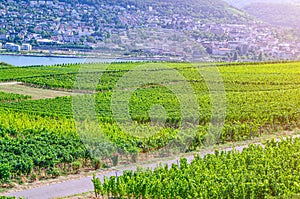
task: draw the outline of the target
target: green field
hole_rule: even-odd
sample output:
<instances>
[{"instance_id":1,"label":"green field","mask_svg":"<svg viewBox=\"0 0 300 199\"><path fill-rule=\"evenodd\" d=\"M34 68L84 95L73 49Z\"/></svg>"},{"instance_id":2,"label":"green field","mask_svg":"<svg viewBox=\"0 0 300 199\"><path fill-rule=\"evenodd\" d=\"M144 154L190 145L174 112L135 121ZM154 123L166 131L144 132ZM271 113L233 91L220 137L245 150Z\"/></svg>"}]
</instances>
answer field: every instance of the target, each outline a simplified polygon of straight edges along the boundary
<instances>
[{"instance_id":1,"label":"green field","mask_svg":"<svg viewBox=\"0 0 300 199\"><path fill-rule=\"evenodd\" d=\"M5 82L15 81L24 83L29 90L39 88L52 93L54 89L66 92L84 93L77 96L67 96L45 99L31 98L23 95L0 93L0 176L2 184L14 181L23 182L77 172L82 168L94 168L112 166L122 162L134 162L147 153L164 156L169 153L187 152L200 149L205 145L239 141L283 131L291 131L299 128L300 106L300 62L289 63L251 63L247 64L179 63L129 63L66 65L43 67L0 67L0 81ZM220 130L212 128L218 122L222 123L223 113L225 121ZM122 107L128 103L128 113L133 122L129 121ZM183 86L189 85L190 89Z\"/></svg>"}]
</instances>

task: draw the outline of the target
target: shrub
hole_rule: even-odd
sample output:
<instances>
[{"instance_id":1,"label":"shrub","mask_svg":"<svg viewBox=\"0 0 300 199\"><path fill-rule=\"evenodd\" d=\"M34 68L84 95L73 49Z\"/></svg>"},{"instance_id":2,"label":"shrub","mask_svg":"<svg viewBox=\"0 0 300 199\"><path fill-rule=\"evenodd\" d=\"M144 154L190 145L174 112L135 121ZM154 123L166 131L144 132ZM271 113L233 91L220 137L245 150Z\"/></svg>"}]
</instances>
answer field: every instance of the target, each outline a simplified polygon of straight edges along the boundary
<instances>
[{"instance_id":1,"label":"shrub","mask_svg":"<svg viewBox=\"0 0 300 199\"><path fill-rule=\"evenodd\" d=\"M2 183L6 183L10 182L11 174L10 169L11 171L11 168L9 164L0 164L0 182Z\"/></svg>"},{"instance_id":2,"label":"shrub","mask_svg":"<svg viewBox=\"0 0 300 199\"><path fill-rule=\"evenodd\" d=\"M80 169L82 166L81 162L77 161L76 161L72 163L72 169L77 173L81 172L80 171Z\"/></svg>"}]
</instances>

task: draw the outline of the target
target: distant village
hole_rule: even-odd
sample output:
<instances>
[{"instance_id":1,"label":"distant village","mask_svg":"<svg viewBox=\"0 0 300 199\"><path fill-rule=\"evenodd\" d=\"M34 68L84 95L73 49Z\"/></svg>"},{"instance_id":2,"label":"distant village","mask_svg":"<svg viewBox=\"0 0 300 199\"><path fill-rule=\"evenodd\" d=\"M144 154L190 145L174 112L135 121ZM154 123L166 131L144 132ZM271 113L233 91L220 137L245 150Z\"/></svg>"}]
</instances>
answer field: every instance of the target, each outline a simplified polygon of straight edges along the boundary
<instances>
[{"instance_id":1,"label":"distant village","mask_svg":"<svg viewBox=\"0 0 300 199\"><path fill-rule=\"evenodd\" d=\"M227 36L233 40L217 41L211 41L199 39L197 40L207 49L210 54L220 56L224 56L236 52L240 55L245 57L245 59L249 59L253 60L258 59L257 55L258 56L262 54L270 59L285 59L289 60L294 59L298 59L300 54L300 44L295 41L293 42L280 41L276 32L267 26L262 24L239 25L237 24L211 25L208 24L201 27L203 31L208 31L218 35L229 35Z\"/></svg>"},{"instance_id":2,"label":"distant village","mask_svg":"<svg viewBox=\"0 0 300 199\"><path fill-rule=\"evenodd\" d=\"M191 46L200 45L203 51L202 55L208 55L215 60L232 61L243 60L248 61L266 59L272 60L277 59L298 59L300 55L300 43L294 42L287 42L279 39L278 34L275 30L259 22L246 24L221 24L199 21L187 16L174 15L166 17L155 11L155 7L149 6L147 11L138 10L132 4L125 7L104 5L97 7L81 4L72 5L64 2L52 1L18 1L8 0L0 3L0 47L2 51L17 52L37 50L43 50L90 51L102 51L100 50L124 52L128 55L138 54L152 56L169 56L186 57L188 53L194 53ZM101 16L102 10L112 10L118 15L117 20ZM170 32L177 33L183 37L170 39ZM142 22L146 22L139 30Z\"/></svg>"}]
</instances>

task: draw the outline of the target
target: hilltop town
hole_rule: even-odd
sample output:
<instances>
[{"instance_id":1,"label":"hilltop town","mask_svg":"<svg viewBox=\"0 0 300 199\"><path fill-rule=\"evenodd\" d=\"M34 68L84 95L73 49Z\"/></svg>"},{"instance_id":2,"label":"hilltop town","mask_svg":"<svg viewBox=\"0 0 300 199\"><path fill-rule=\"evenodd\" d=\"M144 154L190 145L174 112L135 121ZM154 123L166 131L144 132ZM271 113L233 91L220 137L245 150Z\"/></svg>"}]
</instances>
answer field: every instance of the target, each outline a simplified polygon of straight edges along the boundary
<instances>
[{"instance_id":1,"label":"hilltop town","mask_svg":"<svg viewBox=\"0 0 300 199\"><path fill-rule=\"evenodd\" d=\"M52 1L20 1L8 0L0 3L0 41L4 49L0 52L13 51L17 52L21 51L44 50L52 52L56 50L87 53L96 52L105 52L110 55L127 56L143 56L147 57L162 56L172 56L185 61L199 56L206 60L210 59L224 61L238 61L289 59L297 59L300 54L300 44L296 40L292 42L281 39L280 32L260 22L253 20L246 22L242 19L249 16L240 17L226 13L219 13L215 11L209 11L201 16L189 15L185 13L175 12L171 15L163 13L163 7L157 4L145 5L141 8L133 4L122 4L118 5L108 4L85 4L76 2ZM203 19L204 15L211 16L225 15L213 21L208 17Z\"/></svg>"}]
</instances>

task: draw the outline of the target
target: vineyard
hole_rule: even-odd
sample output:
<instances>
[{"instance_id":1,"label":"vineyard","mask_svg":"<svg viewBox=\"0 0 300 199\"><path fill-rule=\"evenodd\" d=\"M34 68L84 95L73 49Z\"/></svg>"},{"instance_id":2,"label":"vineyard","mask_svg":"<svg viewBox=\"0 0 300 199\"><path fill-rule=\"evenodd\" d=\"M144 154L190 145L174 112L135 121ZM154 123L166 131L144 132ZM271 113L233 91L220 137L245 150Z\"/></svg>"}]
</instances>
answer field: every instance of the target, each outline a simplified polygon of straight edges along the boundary
<instances>
[{"instance_id":1,"label":"vineyard","mask_svg":"<svg viewBox=\"0 0 300 199\"><path fill-rule=\"evenodd\" d=\"M0 92L0 102L11 102L25 100L31 99L31 96L25 95L16 94L12 93Z\"/></svg>"},{"instance_id":2,"label":"vineyard","mask_svg":"<svg viewBox=\"0 0 300 199\"><path fill-rule=\"evenodd\" d=\"M3 185L16 180L20 183L77 172L84 168L110 167L122 163L135 162L143 158L147 153L158 156L167 156L171 153L186 152L200 149L205 145L245 140L286 130L293 130L300 127L300 63L290 63L242 64L215 64L203 63L199 64L183 63L122 63L21 67L0 67L0 82L17 81L31 87L69 91L73 90L84 95L33 100L28 96L0 92L0 178ZM213 99L218 97L211 85L224 85L225 106L219 107L218 113L212 113ZM105 194L140 197L141 192L135 192L109 188L105 185ZM196 162L185 168L183 161L181 167L170 171L159 168L164 176L168 172L181 173L183 179L192 180L183 175L194 169ZM248 180L244 190L249 199L266 187L263 186L254 188ZM220 132L210 135L209 130L214 122L222 118L224 112L225 121ZM223 168L221 162L229 155L236 161L241 161L239 152L211 157ZM261 149L252 147L251 151L260 157L269 155ZM231 196L217 196L212 194L227 194L216 189L208 192L211 196L231 198ZM217 179L207 176L207 185L197 189L205 189ZM173 198L173 196L141 195L146 198ZM128 102L128 113L132 121L129 121L122 108ZM233 182L238 176L233 176L230 190L240 191ZM129 174L132 178L132 184L141 182L133 177L138 174ZM79 132L78 123L84 127L86 135ZM220 74L220 79L212 79L217 70ZM201 168L212 169L208 172L217 172L219 168L205 168L203 164ZM295 190L283 189L282 195L286 194ZM282 142L296 147L297 142ZM152 172L148 171L139 174L152 176ZM87 107L85 103L95 101L94 105ZM241 162L230 162L230 164L243 166ZM96 120L89 121L95 111ZM186 84L190 86L190 90L181 88ZM178 190L175 193L192 193ZM111 180L109 186L117 187ZM182 187L186 185L187 181L182 180ZM198 107L194 109L192 98ZM156 184L151 190L159 189ZM202 74L210 74L209 79ZM269 162L271 167L277 162ZM189 191L195 191L197 182L194 188ZM144 66L141 71L138 66ZM275 193L276 188L270 188ZM182 116L182 109L186 114ZM277 150L273 143L272 148ZM188 198L188 195L180 197ZM143 79L142 85L139 80Z\"/></svg>"},{"instance_id":3,"label":"vineyard","mask_svg":"<svg viewBox=\"0 0 300 199\"><path fill-rule=\"evenodd\" d=\"M283 197L290 198L300 193L300 181L299 177L300 171L300 163L298 158L300 143L300 139L289 139L278 142L270 141L263 147L259 145L251 145L240 153L235 150L228 152L220 152L216 151L214 155L207 155L203 158L196 156L194 160L189 164L185 158L181 159L179 164L173 164L171 168L161 166L151 170L147 170L139 169L135 172L131 171L125 171L122 176L113 176L109 179L105 178L103 184L99 179L94 176L93 181L96 196L109 196L113 198L201 198L205 199L210 198L235 198L239 199L243 198L254 199L260 198Z\"/></svg>"}]
</instances>

